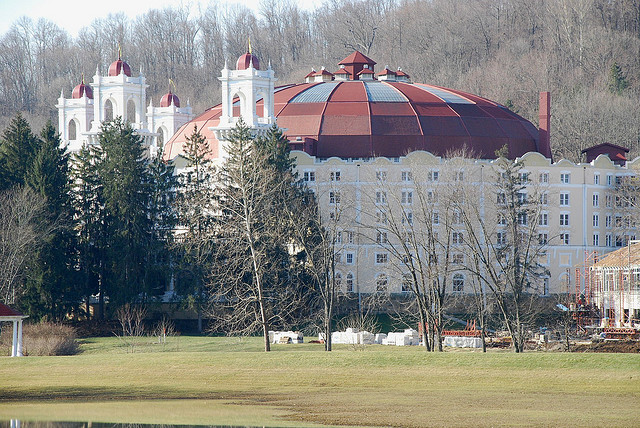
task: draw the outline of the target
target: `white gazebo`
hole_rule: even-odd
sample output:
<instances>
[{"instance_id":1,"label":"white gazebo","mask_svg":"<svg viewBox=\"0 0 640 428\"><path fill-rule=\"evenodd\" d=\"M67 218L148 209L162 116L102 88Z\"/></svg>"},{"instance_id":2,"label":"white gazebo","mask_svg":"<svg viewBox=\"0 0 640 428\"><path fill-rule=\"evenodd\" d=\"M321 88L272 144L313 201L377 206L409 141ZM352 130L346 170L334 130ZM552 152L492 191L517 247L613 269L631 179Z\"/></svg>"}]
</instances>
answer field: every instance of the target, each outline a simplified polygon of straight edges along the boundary
<instances>
[{"instance_id":1,"label":"white gazebo","mask_svg":"<svg viewBox=\"0 0 640 428\"><path fill-rule=\"evenodd\" d=\"M0 322L7 321L13 322L13 328L12 351L11 356L16 357L23 356L22 349L22 328L23 320L28 317L12 309L8 306L0 303Z\"/></svg>"}]
</instances>

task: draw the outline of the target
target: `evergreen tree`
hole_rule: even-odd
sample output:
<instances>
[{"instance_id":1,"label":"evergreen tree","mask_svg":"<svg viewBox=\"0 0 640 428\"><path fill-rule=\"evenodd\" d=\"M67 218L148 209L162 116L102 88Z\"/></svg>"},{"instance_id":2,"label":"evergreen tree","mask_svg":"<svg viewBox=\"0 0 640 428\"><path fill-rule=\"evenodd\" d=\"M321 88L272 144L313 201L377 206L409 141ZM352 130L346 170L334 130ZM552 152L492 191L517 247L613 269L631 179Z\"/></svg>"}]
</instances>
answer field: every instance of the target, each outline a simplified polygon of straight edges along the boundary
<instances>
[{"instance_id":1,"label":"evergreen tree","mask_svg":"<svg viewBox=\"0 0 640 428\"><path fill-rule=\"evenodd\" d=\"M141 138L136 135L131 125L117 117L114 121L103 124L99 135L99 142L102 152L102 156L97 165L98 172L103 192L105 214L104 218L107 235L107 262L106 269L109 273L103 277L105 292L115 306L135 300L140 295L149 291L149 284L145 282L148 263L148 251L152 234L152 227L148 212L150 204L150 198L148 162L145 156Z\"/></svg>"},{"instance_id":2,"label":"evergreen tree","mask_svg":"<svg viewBox=\"0 0 640 428\"><path fill-rule=\"evenodd\" d=\"M220 217L214 285L228 307L221 310L231 330L239 332L262 332L266 351L270 350L268 331L275 327L290 327L293 322L299 321L297 316L307 297L304 288L300 286L294 247L293 231L289 227L287 211L293 207L289 198L298 193L289 191L297 186L288 155L288 148L281 132L273 127L265 137L255 139L243 121L239 120L238 124L230 133L227 146L228 158L218 173L216 190Z\"/></svg>"},{"instance_id":3,"label":"evergreen tree","mask_svg":"<svg viewBox=\"0 0 640 428\"><path fill-rule=\"evenodd\" d=\"M610 92L614 94L621 95L624 91L629 85L629 83L624 72L618 63L614 62L610 69L608 81L608 85Z\"/></svg>"},{"instance_id":4,"label":"evergreen tree","mask_svg":"<svg viewBox=\"0 0 640 428\"><path fill-rule=\"evenodd\" d=\"M25 183L25 177L39 149L40 143L38 138L34 135L28 122L18 113L11 121L8 127L4 130L0 144L0 190L9 188L17 184L21 185Z\"/></svg>"},{"instance_id":5,"label":"evergreen tree","mask_svg":"<svg viewBox=\"0 0 640 428\"><path fill-rule=\"evenodd\" d=\"M106 227L102 184L99 178L97 166L102 156L102 152L98 146L85 146L74 155L72 166L72 197L76 219L77 238L77 266L81 292L86 304L85 310L88 315L90 311L89 303L92 295L99 295L98 317L102 318L104 314L104 293L102 289L107 244L105 225Z\"/></svg>"},{"instance_id":6,"label":"evergreen tree","mask_svg":"<svg viewBox=\"0 0 640 428\"><path fill-rule=\"evenodd\" d=\"M214 170L210 157L211 153L206 140L194 124L193 132L186 140L184 147L184 156L188 163L186 170L179 178L179 191L176 198L176 209L181 230L182 231L178 247L180 256L179 265L181 274L180 291L194 297L194 303L198 316L198 330L202 332L202 305L205 298L205 284L209 274L212 260L214 239L213 234L214 216L213 178Z\"/></svg>"},{"instance_id":7,"label":"evergreen tree","mask_svg":"<svg viewBox=\"0 0 640 428\"><path fill-rule=\"evenodd\" d=\"M40 145L32 162L28 167L25 178L26 185L45 200L45 209L40 217L39 222L51 230L33 256L30 265L30 275L27 281L26 296L29 313L33 316L45 316L54 320L59 320L76 307L79 296L75 281L72 263L74 258L73 215L71 211L68 161L68 157L60 146L61 141L50 120L41 132Z\"/></svg>"}]
</instances>

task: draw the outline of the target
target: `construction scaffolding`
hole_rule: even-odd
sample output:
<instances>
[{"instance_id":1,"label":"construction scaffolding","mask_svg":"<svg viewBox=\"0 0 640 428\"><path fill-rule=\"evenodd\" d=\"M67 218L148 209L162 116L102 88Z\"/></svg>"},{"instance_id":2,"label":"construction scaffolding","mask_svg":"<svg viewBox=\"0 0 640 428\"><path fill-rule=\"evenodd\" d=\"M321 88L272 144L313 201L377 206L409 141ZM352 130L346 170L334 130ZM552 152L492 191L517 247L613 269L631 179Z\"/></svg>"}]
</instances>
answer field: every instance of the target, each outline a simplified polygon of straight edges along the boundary
<instances>
[{"instance_id":1,"label":"construction scaffolding","mask_svg":"<svg viewBox=\"0 0 640 428\"><path fill-rule=\"evenodd\" d=\"M590 253L585 250L585 254L583 263L575 268L575 289L571 295L569 305L569 309L579 329L584 329L584 327L599 324L602 317L602 313L594 302L594 291L597 287L598 280L597 279L598 273L591 268L598 262L599 254L595 251Z\"/></svg>"}]
</instances>

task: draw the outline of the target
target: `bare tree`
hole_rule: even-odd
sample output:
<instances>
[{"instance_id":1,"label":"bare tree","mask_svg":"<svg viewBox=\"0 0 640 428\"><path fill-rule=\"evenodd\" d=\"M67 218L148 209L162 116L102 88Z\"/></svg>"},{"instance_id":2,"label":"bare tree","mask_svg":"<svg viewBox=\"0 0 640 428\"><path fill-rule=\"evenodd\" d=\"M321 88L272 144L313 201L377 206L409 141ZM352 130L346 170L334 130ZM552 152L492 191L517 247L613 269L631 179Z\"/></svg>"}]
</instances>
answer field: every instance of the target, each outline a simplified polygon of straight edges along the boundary
<instances>
[{"instance_id":1,"label":"bare tree","mask_svg":"<svg viewBox=\"0 0 640 428\"><path fill-rule=\"evenodd\" d=\"M20 285L25 273L24 268L27 261L41 241L44 236L49 233L50 226L37 223L45 206L45 201L28 188L15 187L0 193L0 301L11 304L22 294Z\"/></svg>"},{"instance_id":2,"label":"bare tree","mask_svg":"<svg viewBox=\"0 0 640 428\"><path fill-rule=\"evenodd\" d=\"M482 182L468 191L469 196L460 207L467 235L465 242L469 256L474 261L466 266L481 284L489 289L502 315L505 326L512 338L515 352L523 352L527 334L527 329L536 310L535 303L540 283L547 272L539 262L545 253L546 241L538 235L537 230L541 213L539 197L520 163L501 158L496 171L495 185L487 185ZM480 193L479 199L470 195Z\"/></svg>"}]
</instances>

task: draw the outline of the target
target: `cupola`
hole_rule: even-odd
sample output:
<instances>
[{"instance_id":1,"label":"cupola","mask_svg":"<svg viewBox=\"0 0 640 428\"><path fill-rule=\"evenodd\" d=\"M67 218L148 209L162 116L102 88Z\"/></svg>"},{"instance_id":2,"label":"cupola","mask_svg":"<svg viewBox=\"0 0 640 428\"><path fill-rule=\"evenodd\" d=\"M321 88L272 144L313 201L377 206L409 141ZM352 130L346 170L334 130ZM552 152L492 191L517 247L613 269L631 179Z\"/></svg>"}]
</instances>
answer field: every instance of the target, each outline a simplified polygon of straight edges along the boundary
<instances>
[{"instance_id":1,"label":"cupola","mask_svg":"<svg viewBox=\"0 0 640 428\"><path fill-rule=\"evenodd\" d=\"M248 50L247 52L239 57L236 64L236 70L247 70L251 65L254 69L259 70L260 66L258 58L254 55Z\"/></svg>"},{"instance_id":2,"label":"cupola","mask_svg":"<svg viewBox=\"0 0 640 428\"><path fill-rule=\"evenodd\" d=\"M122 73L131 78L131 71L130 67L127 62L123 61L119 54L119 58L110 65L108 72L108 76L118 76Z\"/></svg>"},{"instance_id":3,"label":"cupola","mask_svg":"<svg viewBox=\"0 0 640 428\"><path fill-rule=\"evenodd\" d=\"M85 96L89 99L93 99L93 92L92 88L84 83L84 78L83 76L82 81L82 82L75 87L74 88L72 92L72 98L75 99L79 99L84 97L82 96Z\"/></svg>"},{"instance_id":4,"label":"cupola","mask_svg":"<svg viewBox=\"0 0 640 428\"><path fill-rule=\"evenodd\" d=\"M175 107L179 108L180 106L180 101L177 95L173 94L170 89L170 91L162 97L160 103L160 107L169 107L173 104Z\"/></svg>"}]
</instances>

